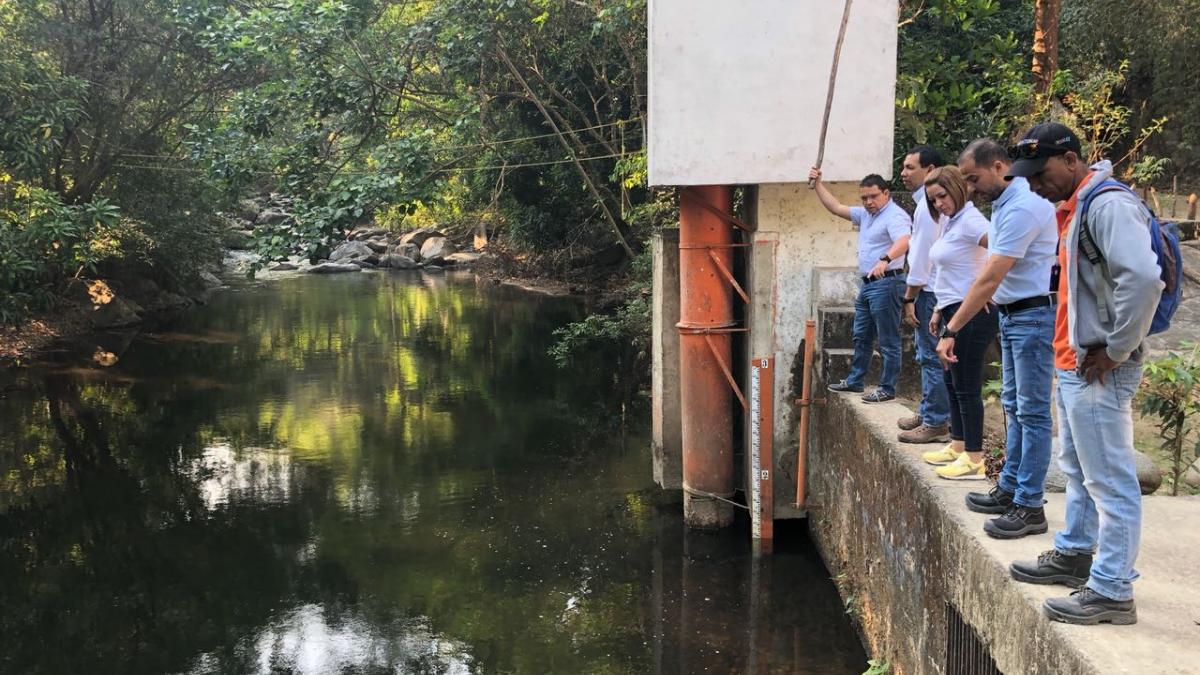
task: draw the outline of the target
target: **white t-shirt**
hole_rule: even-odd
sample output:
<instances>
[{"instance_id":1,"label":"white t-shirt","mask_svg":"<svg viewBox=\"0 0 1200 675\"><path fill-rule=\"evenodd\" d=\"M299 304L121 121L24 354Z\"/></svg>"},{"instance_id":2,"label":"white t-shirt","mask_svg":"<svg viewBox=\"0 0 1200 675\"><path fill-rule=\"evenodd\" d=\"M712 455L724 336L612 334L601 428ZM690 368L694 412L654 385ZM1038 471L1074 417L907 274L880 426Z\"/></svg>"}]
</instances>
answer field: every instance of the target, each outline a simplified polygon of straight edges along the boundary
<instances>
[{"instance_id":1,"label":"white t-shirt","mask_svg":"<svg viewBox=\"0 0 1200 675\"><path fill-rule=\"evenodd\" d=\"M988 257L988 250L979 243L988 232L989 222L972 203L968 202L966 206L944 223L941 235L931 247L930 254L935 282L934 291L939 309L961 302L985 265Z\"/></svg>"},{"instance_id":2,"label":"white t-shirt","mask_svg":"<svg viewBox=\"0 0 1200 675\"><path fill-rule=\"evenodd\" d=\"M932 291L934 283L929 256L930 248L940 234L941 219L936 220L930 212L926 198L925 186L912 193L915 204L912 231L908 253L908 263L907 286L925 286L927 290Z\"/></svg>"}]
</instances>

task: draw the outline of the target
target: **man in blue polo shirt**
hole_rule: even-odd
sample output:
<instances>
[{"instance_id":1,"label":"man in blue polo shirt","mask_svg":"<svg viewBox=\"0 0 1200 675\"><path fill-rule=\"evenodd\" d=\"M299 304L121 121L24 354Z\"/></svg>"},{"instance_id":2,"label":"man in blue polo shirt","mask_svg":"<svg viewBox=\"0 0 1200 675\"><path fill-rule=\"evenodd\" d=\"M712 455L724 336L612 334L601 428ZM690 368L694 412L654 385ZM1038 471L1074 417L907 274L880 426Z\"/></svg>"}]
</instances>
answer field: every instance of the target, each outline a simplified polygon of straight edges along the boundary
<instances>
[{"instance_id":1,"label":"man in blue polo shirt","mask_svg":"<svg viewBox=\"0 0 1200 675\"><path fill-rule=\"evenodd\" d=\"M1025 178L1009 178L1011 161L1005 148L989 138L972 142L960 155L959 166L974 192L992 201L992 216L988 236L989 259L954 317L944 326L937 350L944 363L953 363L955 334L981 310L999 311L1003 372L1001 400L1007 419L1006 462L997 486L987 493L969 493L965 499L971 511L1001 515L986 522L984 528L991 537L1010 539L1048 531L1043 508L1044 481L1051 456L1051 410L1054 352L1055 297L1050 290L1058 284L1054 274L1058 238L1054 205L1032 192ZM966 467L983 475L983 464Z\"/></svg>"},{"instance_id":2,"label":"man in blue polo shirt","mask_svg":"<svg viewBox=\"0 0 1200 675\"><path fill-rule=\"evenodd\" d=\"M877 338L883 362L880 384L876 390L863 396L863 402L875 403L894 399L901 365L902 352L900 329L902 298L905 289L904 260L911 234L912 224L909 215L890 198L890 186L880 175L870 174L860 182L859 189L862 206L851 207L840 203L821 182L821 170L814 168L810 173L818 198L829 212L854 223L859 230L858 253L858 270L862 285L856 300L853 330L854 355L851 370L845 380L828 386L834 392L862 392L865 388L865 380Z\"/></svg>"}]
</instances>

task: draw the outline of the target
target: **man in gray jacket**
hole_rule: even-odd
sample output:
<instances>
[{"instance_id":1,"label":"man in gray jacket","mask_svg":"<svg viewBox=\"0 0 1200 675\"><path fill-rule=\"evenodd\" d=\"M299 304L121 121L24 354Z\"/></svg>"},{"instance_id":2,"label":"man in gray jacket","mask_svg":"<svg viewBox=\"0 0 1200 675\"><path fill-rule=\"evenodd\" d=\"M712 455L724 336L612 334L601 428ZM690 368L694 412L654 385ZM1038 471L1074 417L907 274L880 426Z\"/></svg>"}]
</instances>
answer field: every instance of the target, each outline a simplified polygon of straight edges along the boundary
<instances>
[{"instance_id":1,"label":"man in gray jacket","mask_svg":"<svg viewBox=\"0 0 1200 675\"><path fill-rule=\"evenodd\" d=\"M1080 587L1067 598L1051 598L1043 604L1050 619L1076 624L1134 624L1137 620L1132 590L1141 529L1141 496L1135 468L1131 401L1141 381L1144 343L1164 287L1157 258L1152 248L1149 212L1137 197L1115 185L1100 185L1112 176L1112 164L1106 160L1090 166L1082 159L1078 135L1059 123L1035 125L1013 149L1012 175L1028 177L1031 188L1046 199L1058 202L1061 276L1054 343L1061 468L1067 477L1065 526L1055 537L1054 548L1033 561L1012 563L1010 570L1017 581ZM1085 225L1101 257L1095 265L1083 254L1080 241Z\"/></svg>"}]
</instances>

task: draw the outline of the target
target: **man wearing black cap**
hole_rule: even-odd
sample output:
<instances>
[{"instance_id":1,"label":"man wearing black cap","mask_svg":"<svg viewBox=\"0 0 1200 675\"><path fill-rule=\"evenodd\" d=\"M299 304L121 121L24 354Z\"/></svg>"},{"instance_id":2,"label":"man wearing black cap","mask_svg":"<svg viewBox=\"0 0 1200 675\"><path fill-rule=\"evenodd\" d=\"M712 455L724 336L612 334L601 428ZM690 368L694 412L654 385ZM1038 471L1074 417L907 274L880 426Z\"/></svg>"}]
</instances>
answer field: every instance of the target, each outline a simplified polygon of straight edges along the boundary
<instances>
[{"instance_id":1,"label":"man wearing black cap","mask_svg":"<svg viewBox=\"0 0 1200 675\"><path fill-rule=\"evenodd\" d=\"M1011 539L1049 531L1043 510L1044 484L1052 450L1052 421L1054 300L1051 283L1057 240L1054 206L1031 191L1025 178L1008 178L1011 161L1005 148L989 138L972 142L960 155L959 167L975 193L992 201L992 214L988 237L989 259L957 311L944 327L937 351L946 364L954 361L955 334L981 311L998 311L1003 369L1001 399L1006 415L1006 461L997 485L988 493L969 492L965 499L970 510L998 516L985 522L984 529L991 537ZM982 462L974 469L983 474Z\"/></svg>"},{"instance_id":2,"label":"man wearing black cap","mask_svg":"<svg viewBox=\"0 0 1200 675\"><path fill-rule=\"evenodd\" d=\"M1141 529L1141 498L1134 457L1131 401L1141 381L1143 345L1164 287L1156 254L1152 249L1149 211L1135 195L1111 181L1112 164L1104 160L1089 167L1082 157L1078 136L1064 125L1050 123L1034 126L1010 152L1015 159L1011 175L1026 177L1035 192L1058 203L1057 220L1062 237L1059 255L1061 272L1054 344L1058 382L1059 464L1066 476L1066 525L1055 537L1054 548L1033 561L1012 563L1009 571L1019 581L1080 587L1068 597L1048 599L1044 606L1050 619L1077 624L1133 624L1137 619L1132 590Z\"/></svg>"}]
</instances>

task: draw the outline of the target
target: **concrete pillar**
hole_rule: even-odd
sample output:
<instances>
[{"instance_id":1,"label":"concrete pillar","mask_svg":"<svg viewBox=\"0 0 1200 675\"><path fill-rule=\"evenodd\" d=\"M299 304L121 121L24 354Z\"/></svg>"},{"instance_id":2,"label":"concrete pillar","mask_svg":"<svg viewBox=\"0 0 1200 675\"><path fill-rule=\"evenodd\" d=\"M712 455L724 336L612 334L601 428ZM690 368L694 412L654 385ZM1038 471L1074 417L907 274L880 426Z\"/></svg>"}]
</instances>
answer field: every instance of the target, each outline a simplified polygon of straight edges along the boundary
<instances>
[{"instance_id":1,"label":"concrete pillar","mask_svg":"<svg viewBox=\"0 0 1200 675\"><path fill-rule=\"evenodd\" d=\"M682 468L680 427L679 352L679 334L676 325L679 320L679 230L665 229L652 236L653 276L652 313L652 457L654 481L662 488L674 490L682 488Z\"/></svg>"}]
</instances>

